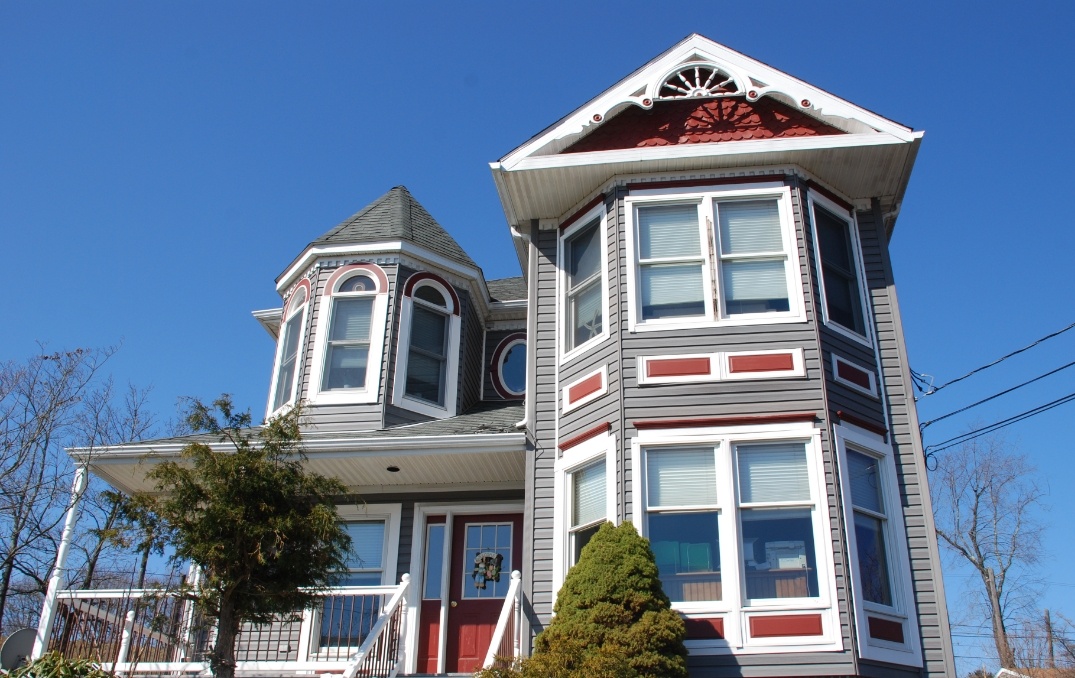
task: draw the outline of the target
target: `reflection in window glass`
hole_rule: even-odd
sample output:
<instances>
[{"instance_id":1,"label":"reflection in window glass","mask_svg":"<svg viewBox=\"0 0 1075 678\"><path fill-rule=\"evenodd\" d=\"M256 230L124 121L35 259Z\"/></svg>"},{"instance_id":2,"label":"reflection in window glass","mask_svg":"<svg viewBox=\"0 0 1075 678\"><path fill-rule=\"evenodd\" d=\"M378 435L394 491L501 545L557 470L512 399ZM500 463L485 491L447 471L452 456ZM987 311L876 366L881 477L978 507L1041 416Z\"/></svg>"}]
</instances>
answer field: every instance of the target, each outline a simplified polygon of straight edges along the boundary
<instances>
[{"instance_id":1,"label":"reflection in window glass","mask_svg":"<svg viewBox=\"0 0 1075 678\"><path fill-rule=\"evenodd\" d=\"M722 600L722 586L720 570L718 511L684 513L656 512L649 514L648 521L650 545L655 557L664 591L673 602Z\"/></svg>"},{"instance_id":2,"label":"reflection in window glass","mask_svg":"<svg viewBox=\"0 0 1075 678\"><path fill-rule=\"evenodd\" d=\"M741 513L744 567L747 599L818 597L817 567L813 534L812 510L807 509L743 509Z\"/></svg>"},{"instance_id":3,"label":"reflection in window glass","mask_svg":"<svg viewBox=\"0 0 1075 678\"><path fill-rule=\"evenodd\" d=\"M445 524L431 524L428 528L426 547L426 559L424 573L424 582L423 599L438 599L442 598L443 561L445 534Z\"/></svg>"},{"instance_id":4,"label":"reflection in window glass","mask_svg":"<svg viewBox=\"0 0 1075 678\"><path fill-rule=\"evenodd\" d=\"M567 304L569 315L565 344L569 350L600 334L603 327L603 316L601 268L604 258L600 233L600 220L595 220L569 238L565 244L567 283Z\"/></svg>"},{"instance_id":5,"label":"reflection in window glass","mask_svg":"<svg viewBox=\"0 0 1075 678\"><path fill-rule=\"evenodd\" d=\"M505 351L501 359L500 372L501 383L511 393L517 395L524 393L526 385L526 345L523 341L512 345Z\"/></svg>"},{"instance_id":6,"label":"reflection in window glass","mask_svg":"<svg viewBox=\"0 0 1075 678\"><path fill-rule=\"evenodd\" d=\"M851 450L846 453L854 516L854 523L860 579L863 599L883 605L892 605L892 597L888 571L884 532L885 518L884 504L879 471L880 459Z\"/></svg>"}]
</instances>

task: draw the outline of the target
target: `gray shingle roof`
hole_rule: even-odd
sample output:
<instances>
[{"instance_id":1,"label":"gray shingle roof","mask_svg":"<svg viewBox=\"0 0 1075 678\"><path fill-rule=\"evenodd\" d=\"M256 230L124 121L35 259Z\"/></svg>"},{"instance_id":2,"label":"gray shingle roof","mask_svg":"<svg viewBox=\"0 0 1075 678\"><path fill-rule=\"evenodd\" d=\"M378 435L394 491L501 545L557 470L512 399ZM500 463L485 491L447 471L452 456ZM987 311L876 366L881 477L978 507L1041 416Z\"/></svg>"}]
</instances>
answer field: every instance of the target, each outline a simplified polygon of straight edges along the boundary
<instances>
[{"instance_id":1,"label":"gray shingle roof","mask_svg":"<svg viewBox=\"0 0 1075 678\"><path fill-rule=\"evenodd\" d=\"M423 206L417 202L405 187L397 186L314 241L312 245L326 245L377 242L400 240L410 241L457 262L476 268L476 264L453 238L440 226Z\"/></svg>"},{"instance_id":2,"label":"gray shingle roof","mask_svg":"<svg viewBox=\"0 0 1075 678\"><path fill-rule=\"evenodd\" d=\"M493 301L500 301L523 300L527 300L527 287L524 279L522 276L487 281L487 286L491 297Z\"/></svg>"}]
</instances>

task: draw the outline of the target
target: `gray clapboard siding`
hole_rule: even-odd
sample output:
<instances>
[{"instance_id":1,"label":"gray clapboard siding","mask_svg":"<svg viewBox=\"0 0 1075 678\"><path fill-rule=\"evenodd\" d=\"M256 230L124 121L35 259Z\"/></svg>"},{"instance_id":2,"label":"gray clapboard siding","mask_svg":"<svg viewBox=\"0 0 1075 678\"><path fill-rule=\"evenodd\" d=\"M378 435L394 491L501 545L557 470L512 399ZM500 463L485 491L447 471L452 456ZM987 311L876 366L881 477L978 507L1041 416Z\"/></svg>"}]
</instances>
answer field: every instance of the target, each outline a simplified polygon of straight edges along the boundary
<instances>
[{"instance_id":1,"label":"gray clapboard siding","mask_svg":"<svg viewBox=\"0 0 1075 678\"><path fill-rule=\"evenodd\" d=\"M458 380L457 413L466 411L480 400L484 370L483 363L484 325L478 313L473 299L467 290L455 288L461 304L460 315L461 319L458 368L460 372Z\"/></svg>"},{"instance_id":2,"label":"gray clapboard siding","mask_svg":"<svg viewBox=\"0 0 1075 678\"><path fill-rule=\"evenodd\" d=\"M915 600L927 674L939 676L953 674L955 669L943 589L938 549L933 523L923 454L917 434L917 419L910 385L909 368L885 232L879 205L875 200L872 211L858 213L863 245L864 261L882 362L881 379L887 395L887 412L906 527Z\"/></svg>"}]
</instances>

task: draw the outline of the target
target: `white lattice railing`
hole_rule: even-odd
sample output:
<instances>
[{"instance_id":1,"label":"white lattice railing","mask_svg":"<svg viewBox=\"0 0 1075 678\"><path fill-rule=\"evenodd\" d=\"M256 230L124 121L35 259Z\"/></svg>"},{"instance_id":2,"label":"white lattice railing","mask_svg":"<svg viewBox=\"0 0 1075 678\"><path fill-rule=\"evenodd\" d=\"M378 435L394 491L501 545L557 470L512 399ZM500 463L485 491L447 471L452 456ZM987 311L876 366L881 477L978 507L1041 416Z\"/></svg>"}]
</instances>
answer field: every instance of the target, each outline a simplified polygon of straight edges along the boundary
<instances>
[{"instance_id":1,"label":"white lattice railing","mask_svg":"<svg viewBox=\"0 0 1075 678\"><path fill-rule=\"evenodd\" d=\"M482 668L490 668L496 665L508 666L516 660L521 657L522 605L521 572L516 570L511 573L511 582L491 640L489 649Z\"/></svg>"},{"instance_id":2,"label":"white lattice railing","mask_svg":"<svg viewBox=\"0 0 1075 678\"><path fill-rule=\"evenodd\" d=\"M244 624L236 643L236 673L345 673L351 678L361 669L363 676L394 677L402 658L405 602L410 576L404 575L399 586L337 587L321 592L319 605L264 625ZM192 674L205 672L214 631L195 611L192 601L155 590L70 590L59 592L58 606L48 648L70 657L92 660L108 670L123 673Z\"/></svg>"}]
</instances>

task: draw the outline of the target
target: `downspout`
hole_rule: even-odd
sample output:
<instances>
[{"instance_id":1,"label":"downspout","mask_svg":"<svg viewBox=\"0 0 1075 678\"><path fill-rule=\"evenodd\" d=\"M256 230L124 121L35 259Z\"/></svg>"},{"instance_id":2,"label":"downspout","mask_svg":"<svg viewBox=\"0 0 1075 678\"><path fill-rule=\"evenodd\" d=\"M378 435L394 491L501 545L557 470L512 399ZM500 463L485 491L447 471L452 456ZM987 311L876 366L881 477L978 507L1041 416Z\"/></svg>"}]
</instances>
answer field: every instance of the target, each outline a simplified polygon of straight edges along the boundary
<instances>
[{"instance_id":1,"label":"downspout","mask_svg":"<svg viewBox=\"0 0 1075 678\"><path fill-rule=\"evenodd\" d=\"M58 548L54 567L49 582L30 659L34 660L40 658L47 649L54 625L59 591L64 584L64 571L73 536L78 514L80 500L86 488L88 480L88 472L85 465L79 465L76 469L72 487L71 502L66 514L61 540Z\"/></svg>"}]
</instances>

